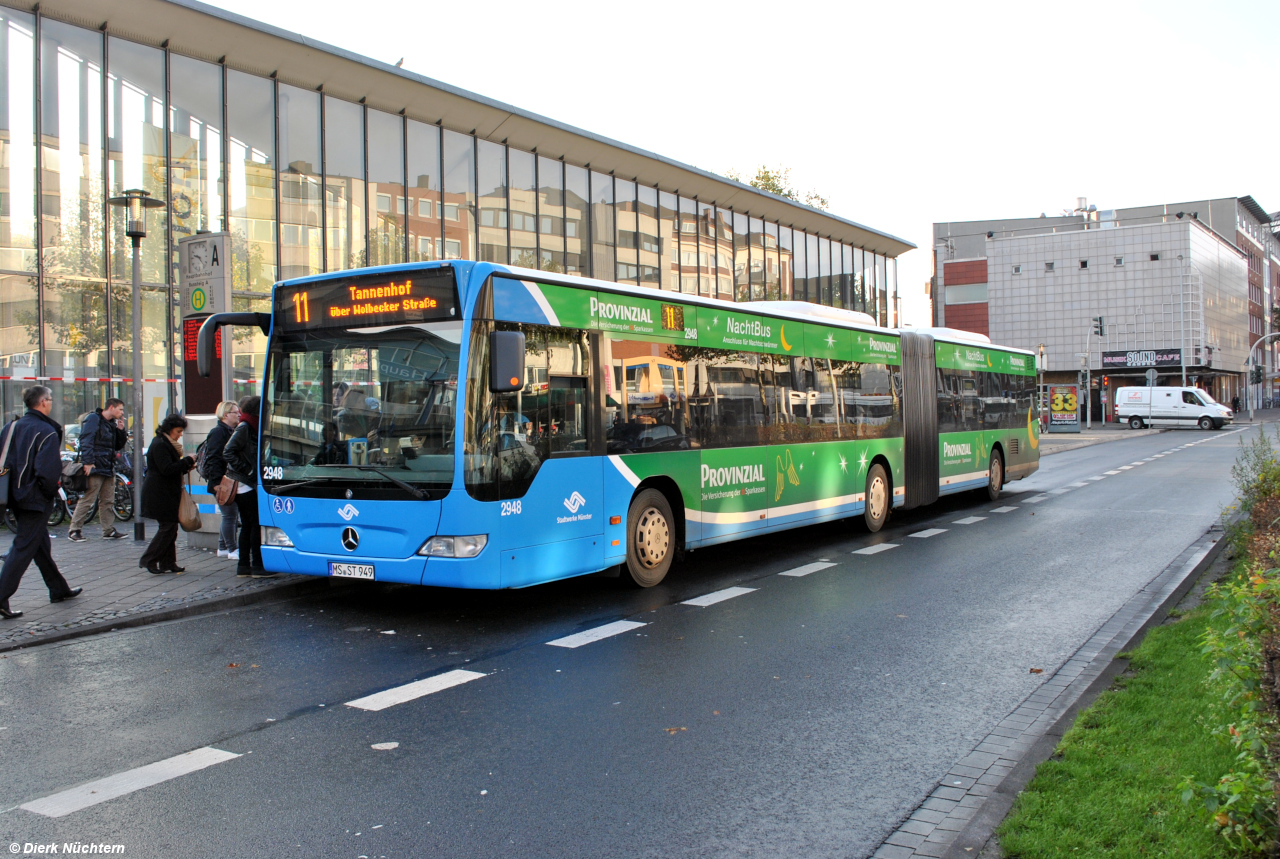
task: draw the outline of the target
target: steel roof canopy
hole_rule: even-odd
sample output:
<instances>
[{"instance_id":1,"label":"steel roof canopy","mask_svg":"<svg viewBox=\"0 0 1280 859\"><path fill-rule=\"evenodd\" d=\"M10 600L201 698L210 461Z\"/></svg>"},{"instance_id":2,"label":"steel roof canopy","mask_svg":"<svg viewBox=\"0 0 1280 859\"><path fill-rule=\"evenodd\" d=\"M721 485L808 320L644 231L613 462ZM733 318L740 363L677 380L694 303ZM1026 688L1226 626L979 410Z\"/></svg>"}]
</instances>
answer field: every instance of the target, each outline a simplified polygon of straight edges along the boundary
<instances>
[{"instance_id":1,"label":"steel roof canopy","mask_svg":"<svg viewBox=\"0 0 1280 859\"><path fill-rule=\"evenodd\" d=\"M46 0L38 5L43 15L155 46L166 46L179 53L264 76L275 75L279 80L378 108L461 131L474 133L479 137L583 165L589 164L624 178L721 205L893 257L917 247L909 241L626 144L597 135L400 68L192 0ZM6 5L34 10L36 3L4 0Z\"/></svg>"}]
</instances>

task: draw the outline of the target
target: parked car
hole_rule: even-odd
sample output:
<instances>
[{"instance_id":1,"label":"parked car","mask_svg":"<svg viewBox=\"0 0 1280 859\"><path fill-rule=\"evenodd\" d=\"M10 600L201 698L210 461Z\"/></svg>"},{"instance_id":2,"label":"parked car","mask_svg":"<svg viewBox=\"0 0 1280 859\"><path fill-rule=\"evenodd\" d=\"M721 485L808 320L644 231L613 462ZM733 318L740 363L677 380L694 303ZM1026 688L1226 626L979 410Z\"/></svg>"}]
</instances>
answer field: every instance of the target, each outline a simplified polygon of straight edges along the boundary
<instances>
[{"instance_id":1,"label":"parked car","mask_svg":"<svg viewBox=\"0 0 1280 859\"><path fill-rule=\"evenodd\" d=\"M1234 415L1231 409L1216 402L1206 390L1192 387L1120 387L1116 392L1114 409L1117 421L1127 421L1132 429L1140 429L1146 426L1197 426L1203 430L1220 429L1233 420Z\"/></svg>"}]
</instances>

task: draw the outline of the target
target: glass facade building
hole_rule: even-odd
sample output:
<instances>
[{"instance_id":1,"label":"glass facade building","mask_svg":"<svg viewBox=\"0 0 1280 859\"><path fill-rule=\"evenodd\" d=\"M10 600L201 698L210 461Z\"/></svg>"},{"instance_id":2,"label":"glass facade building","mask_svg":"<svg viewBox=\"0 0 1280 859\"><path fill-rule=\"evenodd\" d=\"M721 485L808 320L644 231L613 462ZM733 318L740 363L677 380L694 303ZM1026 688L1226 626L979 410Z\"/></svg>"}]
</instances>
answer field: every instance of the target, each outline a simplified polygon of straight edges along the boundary
<instances>
[{"instance_id":1,"label":"glass facade building","mask_svg":"<svg viewBox=\"0 0 1280 859\"><path fill-rule=\"evenodd\" d=\"M202 230L230 232L234 308L266 311L271 285L281 279L368 265L444 259L484 260L732 301L797 299L866 312L888 326L896 287L896 255L913 247L901 240L667 161L669 181L650 181L626 171L636 158L609 159L622 146L583 134L573 154L513 145L499 133L486 135L406 108L396 113L326 92L323 83L247 71L251 64L189 56L166 38L147 45L115 34L106 22L94 30L38 12L0 6L0 406L10 415L20 406L20 390L37 379L54 389L58 418L71 423L110 396L130 397L132 352L140 349L151 403L161 397L164 410L181 409L181 348L177 306L178 240ZM132 343L130 251L122 217L106 198L140 187L165 203L151 214L142 248L142 340ZM237 327L232 348L236 388L240 394L257 390L265 344L260 333ZM172 16L190 16L192 30L220 13L149 0ZM92 0L73 0L74 16L81 23L106 15ZM690 185L723 187L725 195L688 194ZM405 85L395 69L378 70L391 84ZM254 31L291 45L288 38L263 30ZM429 84L414 83L429 98Z\"/></svg>"}]
</instances>

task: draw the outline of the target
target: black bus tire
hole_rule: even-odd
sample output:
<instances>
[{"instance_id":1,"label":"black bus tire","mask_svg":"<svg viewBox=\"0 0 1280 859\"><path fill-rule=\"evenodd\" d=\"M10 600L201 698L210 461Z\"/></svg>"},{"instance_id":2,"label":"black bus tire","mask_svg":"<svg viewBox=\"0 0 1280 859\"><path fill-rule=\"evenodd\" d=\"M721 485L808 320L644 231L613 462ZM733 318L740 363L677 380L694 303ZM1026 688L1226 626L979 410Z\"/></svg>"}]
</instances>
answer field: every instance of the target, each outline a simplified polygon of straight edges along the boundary
<instances>
[{"instance_id":1,"label":"black bus tire","mask_svg":"<svg viewBox=\"0 0 1280 859\"><path fill-rule=\"evenodd\" d=\"M676 531L674 518L666 496L656 489L645 489L633 499L627 515L627 550L622 579L624 583L642 588L654 587L665 578L674 560Z\"/></svg>"},{"instance_id":2,"label":"black bus tire","mask_svg":"<svg viewBox=\"0 0 1280 859\"><path fill-rule=\"evenodd\" d=\"M880 531L887 520L892 503L892 488L882 464L877 463L869 469L866 482L864 501L864 521L869 531L873 533Z\"/></svg>"},{"instance_id":3,"label":"black bus tire","mask_svg":"<svg viewBox=\"0 0 1280 859\"><path fill-rule=\"evenodd\" d=\"M988 477L986 489L987 498L991 501L998 500L1005 479L1003 457L999 450L993 449L989 461Z\"/></svg>"}]
</instances>

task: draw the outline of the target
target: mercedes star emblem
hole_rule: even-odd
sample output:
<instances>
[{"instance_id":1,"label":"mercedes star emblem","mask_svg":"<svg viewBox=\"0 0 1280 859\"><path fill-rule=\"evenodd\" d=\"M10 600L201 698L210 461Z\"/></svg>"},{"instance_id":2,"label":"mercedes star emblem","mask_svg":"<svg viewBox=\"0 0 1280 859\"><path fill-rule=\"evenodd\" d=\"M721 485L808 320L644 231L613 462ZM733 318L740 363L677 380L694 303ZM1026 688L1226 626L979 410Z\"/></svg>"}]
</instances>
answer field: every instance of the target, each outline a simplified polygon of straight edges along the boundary
<instances>
[{"instance_id":1,"label":"mercedes star emblem","mask_svg":"<svg viewBox=\"0 0 1280 859\"><path fill-rule=\"evenodd\" d=\"M349 551L355 551L359 544L359 537L355 528L351 527L346 527L342 533L341 540L343 547Z\"/></svg>"},{"instance_id":2,"label":"mercedes star emblem","mask_svg":"<svg viewBox=\"0 0 1280 859\"><path fill-rule=\"evenodd\" d=\"M353 498L353 493L351 489L346 489L345 492L345 496L348 500L349 499Z\"/></svg>"}]
</instances>

